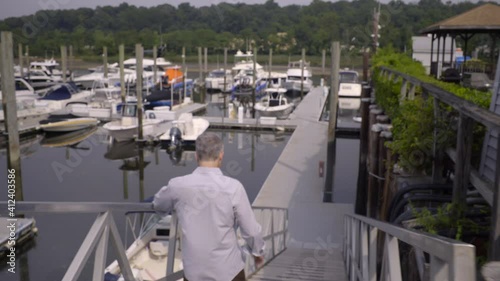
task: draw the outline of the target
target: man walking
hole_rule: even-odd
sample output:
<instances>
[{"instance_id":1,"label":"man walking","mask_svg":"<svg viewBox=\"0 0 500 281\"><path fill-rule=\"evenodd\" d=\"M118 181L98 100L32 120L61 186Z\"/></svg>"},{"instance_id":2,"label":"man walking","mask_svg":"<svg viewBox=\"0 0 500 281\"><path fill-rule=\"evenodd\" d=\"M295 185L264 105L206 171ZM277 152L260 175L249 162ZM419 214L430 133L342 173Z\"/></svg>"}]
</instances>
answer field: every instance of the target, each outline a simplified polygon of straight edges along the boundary
<instances>
[{"instance_id":1,"label":"man walking","mask_svg":"<svg viewBox=\"0 0 500 281\"><path fill-rule=\"evenodd\" d=\"M158 213L167 214L175 210L178 216L183 236L182 243L182 256L185 275L185 280L196 281L218 281L245 280L244 268L245 264L245 256L237 241L236 230L239 226L241 235L245 240L257 266L262 266L265 242L261 236L261 226L257 223L246 193L241 183L234 179L223 175L220 169L224 154L222 141L216 134L208 132L200 135L196 141L196 157L199 167L191 174L173 179L155 195L153 203L154 208Z\"/></svg>"}]
</instances>

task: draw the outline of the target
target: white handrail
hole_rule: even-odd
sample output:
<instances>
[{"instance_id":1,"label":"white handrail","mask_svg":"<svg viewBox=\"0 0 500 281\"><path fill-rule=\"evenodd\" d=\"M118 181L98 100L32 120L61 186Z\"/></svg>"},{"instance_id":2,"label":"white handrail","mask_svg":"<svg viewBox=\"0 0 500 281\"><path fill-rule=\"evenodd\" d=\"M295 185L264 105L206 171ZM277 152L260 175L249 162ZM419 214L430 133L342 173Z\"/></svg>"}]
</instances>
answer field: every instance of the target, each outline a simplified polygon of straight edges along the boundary
<instances>
[{"instance_id":1,"label":"white handrail","mask_svg":"<svg viewBox=\"0 0 500 281\"><path fill-rule=\"evenodd\" d=\"M344 223L344 238L343 253L348 275L351 281L360 280L374 281L379 280L402 280L399 250L399 243L403 242L415 248L419 252L426 252L430 257L430 280L441 281L447 280L464 281L476 280L475 247L469 244L443 237L422 232L402 228L395 225L356 215L346 215ZM380 276L377 273L377 268L379 232L386 237L382 243L383 251ZM418 266L422 277L424 266Z\"/></svg>"}]
</instances>

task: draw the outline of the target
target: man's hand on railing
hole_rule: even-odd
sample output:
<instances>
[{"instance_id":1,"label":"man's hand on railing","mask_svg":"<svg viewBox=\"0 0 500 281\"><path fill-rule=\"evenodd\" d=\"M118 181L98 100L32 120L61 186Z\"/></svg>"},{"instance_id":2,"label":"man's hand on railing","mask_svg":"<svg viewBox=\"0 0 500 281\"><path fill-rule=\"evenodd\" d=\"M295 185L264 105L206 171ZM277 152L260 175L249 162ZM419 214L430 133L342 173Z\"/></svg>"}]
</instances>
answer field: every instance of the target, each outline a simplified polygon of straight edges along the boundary
<instances>
[{"instance_id":1,"label":"man's hand on railing","mask_svg":"<svg viewBox=\"0 0 500 281\"><path fill-rule=\"evenodd\" d=\"M255 267L258 268L262 266L264 262L264 257L262 256L254 256Z\"/></svg>"}]
</instances>

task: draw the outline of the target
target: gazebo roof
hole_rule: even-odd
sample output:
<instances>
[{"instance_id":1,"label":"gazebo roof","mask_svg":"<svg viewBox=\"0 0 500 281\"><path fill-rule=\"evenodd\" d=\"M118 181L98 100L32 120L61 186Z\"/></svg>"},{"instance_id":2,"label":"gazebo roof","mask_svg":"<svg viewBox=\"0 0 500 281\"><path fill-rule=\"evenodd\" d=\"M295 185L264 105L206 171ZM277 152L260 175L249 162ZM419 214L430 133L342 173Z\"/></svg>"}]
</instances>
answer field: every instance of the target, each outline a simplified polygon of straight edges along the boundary
<instances>
[{"instance_id":1,"label":"gazebo roof","mask_svg":"<svg viewBox=\"0 0 500 281\"><path fill-rule=\"evenodd\" d=\"M421 34L449 32L460 32L483 33L500 33L500 6L494 4L488 3L475 8L459 15L447 19L427 27L420 31Z\"/></svg>"}]
</instances>

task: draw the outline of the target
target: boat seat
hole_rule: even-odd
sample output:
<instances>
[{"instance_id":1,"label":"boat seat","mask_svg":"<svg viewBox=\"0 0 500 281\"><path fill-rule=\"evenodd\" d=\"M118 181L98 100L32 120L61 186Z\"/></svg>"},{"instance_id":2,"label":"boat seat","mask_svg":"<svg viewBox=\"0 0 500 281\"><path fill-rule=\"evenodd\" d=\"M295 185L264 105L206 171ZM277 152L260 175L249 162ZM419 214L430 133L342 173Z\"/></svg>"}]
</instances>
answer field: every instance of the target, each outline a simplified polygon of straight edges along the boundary
<instances>
[{"instance_id":1,"label":"boat seat","mask_svg":"<svg viewBox=\"0 0 500 281\"><path fill-rule=\"evenodd\" d=\"M193 117L192 113L184 113L179 116L178 120L182 122L184 127L183 134L184 135L190 135L194 133L193 118Z\"/></svg>"},{"instance_id":2,"label":"boat seat","mask_svg":"<svg viewBox=\"0 0 500 281\"><path fill-rule=\"evenodd\" d=\"M151 254L157 257L159 257L166 256L168 253L168 241L151 241L149 244L149 246Z\"/></svg>"},{"instance_id":3,"label":"boat seat","mask_svg":"<svg viewBox=\"0 0 500 281\"><path fill-rule=\"evenodd\" d=\"M280 104L279 100L277 100L271 99L269 102L269 106L279 106Z\"/></svg>"}]
</instances>

